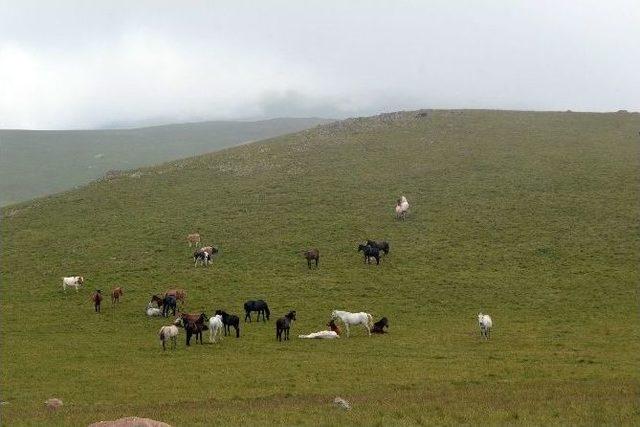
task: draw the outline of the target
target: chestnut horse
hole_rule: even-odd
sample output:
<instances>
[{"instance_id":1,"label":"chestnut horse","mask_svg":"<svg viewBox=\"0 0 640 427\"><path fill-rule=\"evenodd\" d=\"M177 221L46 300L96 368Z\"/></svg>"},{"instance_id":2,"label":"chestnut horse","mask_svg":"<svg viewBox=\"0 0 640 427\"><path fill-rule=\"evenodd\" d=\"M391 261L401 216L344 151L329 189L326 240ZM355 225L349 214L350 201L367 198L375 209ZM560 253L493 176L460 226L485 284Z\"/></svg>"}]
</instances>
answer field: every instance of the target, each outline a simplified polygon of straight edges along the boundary
<instances>
[{"instance_id":1,"label":"chestnut horse","mask_svg":"<svg viewBox=\"0 0 640 427\"><path fill-rule=\"evenodd\" d=\"M115 287L111 292L111 298L112 304L118 303L119 302L119 298L123 295L123 291L121 287Z\"/></svg>"}]
</instances>

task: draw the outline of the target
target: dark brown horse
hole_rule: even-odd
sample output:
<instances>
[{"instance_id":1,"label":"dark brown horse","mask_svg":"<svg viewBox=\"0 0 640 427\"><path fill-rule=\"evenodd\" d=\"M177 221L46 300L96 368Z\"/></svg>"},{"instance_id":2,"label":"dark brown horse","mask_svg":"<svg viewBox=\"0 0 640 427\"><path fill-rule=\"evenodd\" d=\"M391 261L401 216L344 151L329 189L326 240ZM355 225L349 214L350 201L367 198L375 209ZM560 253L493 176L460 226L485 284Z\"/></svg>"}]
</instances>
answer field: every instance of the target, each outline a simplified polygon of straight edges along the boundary
<instances>
[{"instance_id":1,"label":"dark brown horse","mask_svg":"<svg viewBox=\"0 0 640 427\"><path fill-rule=\"evenodd\" d=\"M313 248L303 252L303 254L308 263L308 268L311 269L312 265L312 261L316 260L315 261L315 265L317 269L318 266L320 254L319 256L319 251L317 248Z\"/></svg>"},{"instance_id":2,"label":"dark brown horse","mask_svg":"<svg viewBox=\"0 0 640 427\"><path fill-rule=\"evenodd\" d=\"M289 340L289 336L290 326L292 321L296 320L296 310L291 311L283 317L276 321L276 337L278 341L282 341L282 336L284 332L284 340Z\"/></svg>"},{"instance_id":3,"label":"dark brown horse","mask_svg":"<svg viewBox=\"0 0 640 427\"><path fill-rule=\"evenodd\" d=\"M183 326L185 330L186 334L186 345L190 347L190 340L193 335L195 335L197 344L199 338L201 344L203 344L202 337L202 331L209 329L206 325L207 321L207 317L205 313L193 314L181 313L174 323L177 326Z\"/></svg>"},{"instance_id":4,"label":"dark brown horse","mask_svg":"<svg viewBox=\"0 0 640 427\"><path fill-rule=\"evenodd\" d=\"M100 313L100 310L101 302L103 298L101 294L101 290L96 290L96 292L92 295L91 300L92 300L94 304L94 308L96 313Z\"/></svg>"},{"instance_id":5,"label":"dark brown horse","mask_svg":"<svg viewBox=\"0 0 640 427\"><path fill-rule=\"evenodd\" d=\"M341 334L341 330L340 329L335 322L336 321L332 319L327 325L330 329L331 331L335 332L339 335Z\"/></svg>"}]
</instances>

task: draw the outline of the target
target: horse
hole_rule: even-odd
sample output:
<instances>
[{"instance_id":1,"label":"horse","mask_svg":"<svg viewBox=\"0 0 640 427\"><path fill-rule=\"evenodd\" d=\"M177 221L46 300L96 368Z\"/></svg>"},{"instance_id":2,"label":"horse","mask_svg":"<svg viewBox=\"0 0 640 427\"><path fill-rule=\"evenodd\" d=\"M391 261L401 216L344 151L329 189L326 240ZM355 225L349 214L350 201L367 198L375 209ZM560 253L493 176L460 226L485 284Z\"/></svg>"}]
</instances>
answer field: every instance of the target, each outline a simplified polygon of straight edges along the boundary
<instances>
[{"instance_id":1,"label":"horse","mask_svg":"<svg viewBox=\"0 0 640 427\"><path fill-rule=\"evenodd\" d=\"M221 334L224 327L221 314L217 314L209 319L209 339L211 343L216 343L216 336Z\"/></svg>"},{"instance_id":2,"label":"horse","mask_svg":"<svg viewBox=\"0 0 640 427\"><path fill-rule=\"evenodd\" d=\"M371 333L375 333L382 334L388 332L383 329L386 328L388 329L389 323L387 317L383 317L383 318L373 324L373 326L371 329Z\"/></svg>"},{"instance_id":3,"label":"horse","mask_svg":"<svg viewBox=\"0 0 640 427\"><path fill-rule=\"evenodd\" d=\"M233 326L236 332L236 338L240 338L239 321L239 317L235 315L231 315L222 310L216 310L215 315L222 315L222 320L224 327L224 335L230 334L230 327Z\"/></svg>"},{"instance_id":4,"label":"horse","mask_svg":"<svg viewBox=\"0 0 640 427\"><path fill-rule=\"evenodd\" d=\"M365 327L370 337L371 333L371 327L373 323L373 319L371 315L365 312L353 313L345 311L334 310L331 315L332 320L338 318L344 323L346 331L347 337L350 335L349 326L361 324Z\"/></svg>"},{"instance_id":5,"label":"horse","mask_svg":"<svg viewBox=\"0 0 640 427\"><path fill-rule=\"evenodd\" d=\"M181 304L184 304L186 295L186 292L182 289L170 289L165 292L164 296L173 295L176 299L178 302L179 300Z\"/></svg>"},{"instance_id":6,"label":"horse","mask_svg":"<svg viewBox=\"0 0 640 427\"><path fill-rule=\"evenodd\" d=\"M177 305L176 298L173 296L165 296L164 300L163 301L163 309L162 307L164 317L168 317L169 312L170 308L172 311L172 315L175 316L176 312Z\"/></svg>"},{"instance_id":7,"label":"horse","mask_svg":"<svg viewBox=\"0 0 640 427\"><path fill-rule=\"evenodd\" d=\"M199 261L201 263L203 267L208 265L211 261L211 254L208 254L210 253L203 251L199 250L194 252L193 257L193 258L195 262L194 266L197 267Z\"/></svg>"},{"instance_id":8,"label":"horse","mask_svg":"<svg viewBox=\"0 0 640 427\"><path fill-rule=\"evenodd\" d=\"M406 216L406 214L409 208L409 204L405 196L402 196L401 198L397 200L396 207L395 206L396 215L396 219L400 219L405 220Z\"/></svg>"},{"instance_id":9,"label":"horse","mask_svg":"<svg viewBox=\"0 0 640 427\"><path fill-rule=\"evenodd\" d=\"M270 311L267 304L264 300L257 300L255 301L248 301L244 303L245 317L245 323L248 317L250 323L252 321L251 316L251 312L255 311L258 312L257 321L259 321L260 314L262 314L264 323L267 319L269 321Z\"/></svg>"},{"instance_id":10,"label":"horse","mask_svg":"<svg viewBox=\"0 0 640 427\"><path fill-rule=\"evenodd\" d=\"M376 260L376 265L379 265L380 259L379 248L361 244L358 247L358 252L362 251L364 255L364 264L371 263L372 258Z\"/></svg>"},{"instance_id":11,"label":"horse","mask_svg":"<svg viewBox=\"0 0 640 427\"><path fill-rule=\"evenodd\" d=\"M181 325L185 328L186 336L186 345L190 347L190 340L193 335L197 336L196 337L196 344L199 338L201 344L203 344L202 339L202 331L208 329L206 324L207 320L207 317L205 313L197 314L193 314L181 313L174 323L175 326L179 326Z\"/></svg>"},{"instance_id":12,"label":"horse","mask_svg":"<svg viewBox=\"0 0 640 427\"><path fill-rule=\"evenodd\" d=\"M121 287L115 287L111 292L111 298L112 304L118 303L119 302L119 298L123 295L123 291Z\"/></svg>"},{"instance_id":13,"label":"horse","mask_svg":"<svg viewBox=\"0 0 640 427\"><path fill-rule=\"evenodd\" d=\"M290 326L292 321L296 320L296 310L291 311L283 317L278 319L276 322L276 337L278 341L282 341L282 336L284 331L284 340L289 340L289 334Z\"/></svg>"},{"instance_id":14,"label":"horse","mask_svg":"<svg viewBox=\"0 0 640 427\"><path fill-rule=\"evenodd\" d=\"M93 301L94 305L94 309L96 313L100 313L100 310L101 302L103 298L101 294L101 290L96 290L96 292L92 295L91 300Z\"/></svg>"},{"instance_id":15,"label":"horse","mask_svg":"<svg viewBox=\"0 0 640 427\"><path fill-rule=\"evenodd\" d=\"M337 335L341 335L341 331L337 324L336 324L334 319L331 319L327 324L331 331L336 332Z\"/></svg>"},{"instance_id":16,"label":"horse","mask_svg":"<svg viewBox=\"0 0 640 427\"><path fill-rule=\"evenodd\" d=\"M303 254L308 263L308 268L311 269L313 259L314 261L315 259L315 264L316 268L318 267L319 259L319 250L316 248L312 249L310 249L304 252Z\"/></svg>"},{"instance_id":17,"label":"horse","mask_svg":"<svg viewBox=\"0 0 640 427\"><path fill-rule=\"evenodd\" d=\"M159 308L153 307L151 302L150 302L147 307L146 312L147 316L152 317L157 316L161 316L162 314L162 310Z\"/></svg>"},{"instance_id":18,"label":"horse","mask_svg":"<svg viewBox=\"0 0 640 427\"><path fill-rule=\"evenodd\" d=\"M160 297L159 295L152 295L151 299L149 304L156 303L157 307L160 308L163 306L164 302L164 297Z\"/></svg>"},{"instance_id":19,"label":"horse","mask_svg":"<svg viewBox=\"0 0 640 427\"><path fill-rule=\"evenodd\" d=\"M492 320L490 316L486 314L479 313L478 316L478 322L479 324L481 337L483 337L488 340L489 339L492 326Z\"/></svg>"},{"instance_id":20,"label":"horse","mask_svg":"<svg viewBox=\"0 0 640 427\"><path fill-rule=\"evenodd\" d=\"M163 351L167 350L165 344L168 339L171 339L172 343L172 348L175 349L177 342L177 337L179 330L174 324L169 326L164 326L160 328L159 333L159 338L162 343Z\"/></svg>"},{"instance_id":21,"label":"horse","mask_svg":"<svg viewBox=\"0 0 640 427\"><path fill-rule=\"evenodd\" d=\"M366 245L377 248L382 251L383 251L385 255L388 255L390 248L389 244L387 241L383 241L367 240Z\"/></svg>"}]
</instances>

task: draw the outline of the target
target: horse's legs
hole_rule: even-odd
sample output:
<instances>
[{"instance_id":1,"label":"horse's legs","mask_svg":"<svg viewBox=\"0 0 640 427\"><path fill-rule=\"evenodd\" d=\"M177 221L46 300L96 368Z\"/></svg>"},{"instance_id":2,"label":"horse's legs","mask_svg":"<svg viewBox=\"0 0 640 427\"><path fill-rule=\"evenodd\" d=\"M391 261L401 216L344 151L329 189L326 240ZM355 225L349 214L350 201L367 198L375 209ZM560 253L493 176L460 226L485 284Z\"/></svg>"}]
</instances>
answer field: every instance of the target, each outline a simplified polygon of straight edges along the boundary
<instances>
[{"instance_id":1,"label":"horse's legs","mask_svg":"<svg viewBox=\"0 0 640 427\"><path fill-rule=\"evenodd\" d=\"M318 268L319 258L316 258L315 262L316 264L316 268Z\"/></svg>"},{"instance_id":2,"label":"horse's legs","mask_svg":"<svg viewBox=\"0 0 640 427\"><path fill-rule=\"evenodd\" d=\"M311 269L311 259L306 260L308 261L308 268Z\"/></svg>"},{"instance_id":3,"label":"horse's legs","mask_svg":"<svg viewBox=\"0 0 640 427\"><path fill-rule=\"evenodd\" d=\"M165 341L166 340L162 339L162 343L163 351L167 350L166 349L165 345Z\"/></svg>"},{"instance_id":4,"label":"horse's legs","mask_svg":"<svg viewBox=\"0 0 640 427\"><path fill-rule=\"evenodd\" d=\"M249 322L251 322L251 318L250 311L246 311L245 314L245 318L244 320L246 323L247 319L248 318L249 318Z\"/></svg>"},{"instance_id":5,"label":"horse's legs","mask_svg":"<svg viewBox=\"0 0 640 427\"><path fill-rule=\"evenodd\" d=\"M210 343L214 343L215 341L213 328L210 327L209 330L210 331L209 335L209 339Z\"/></svg>"}]
</instances>

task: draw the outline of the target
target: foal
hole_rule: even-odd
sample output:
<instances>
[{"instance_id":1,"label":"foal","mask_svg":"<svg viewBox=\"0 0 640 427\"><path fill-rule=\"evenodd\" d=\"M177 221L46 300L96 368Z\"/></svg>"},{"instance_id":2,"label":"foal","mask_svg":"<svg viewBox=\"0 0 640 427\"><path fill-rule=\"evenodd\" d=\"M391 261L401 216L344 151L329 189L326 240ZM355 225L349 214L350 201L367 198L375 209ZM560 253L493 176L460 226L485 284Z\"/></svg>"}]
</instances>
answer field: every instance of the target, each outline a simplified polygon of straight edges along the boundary
<instances>
[{"instance_id":1,"label":"foal","mask_svg":"<svg viewBox=\"0 0 640 427\"><path fill-rule=\"evenodd\" d=\"M123 294L123 291L121 287L117 287L113 289L111 293L111 298L112 304L118 303L119 301L120 296L124 295Z\"/></svg>"},{"instance_id":2,"label":"foal","mask_svg":"<svg viewBox=\"0 0 640 427\"><path fill-rule=\"evenodd\" d=\"M284 331L284 340L289 340L289 336L290 326L292 321L296 320L296 312L297 311L293 310L281 318L276 321L276 337L278 341L282 341L282 336Z\"/></svg>"},{"instance_id":3,"label":"foal","mask_svg":"<svg viewBox=\"0 0 640 427\"><path fill-rule=\"evenodd\" d=\"M308 268L311 269L312 265L312 261L316 260L315 261L315 265L317 269L318 266L319 260L319 250L316 248L305 251L303 254L308 263Z\"/></svg>"}]
</instances>

